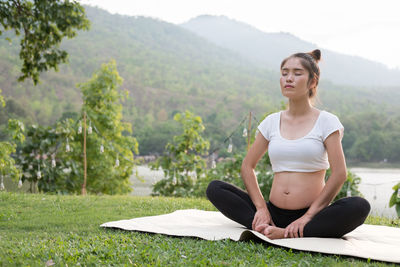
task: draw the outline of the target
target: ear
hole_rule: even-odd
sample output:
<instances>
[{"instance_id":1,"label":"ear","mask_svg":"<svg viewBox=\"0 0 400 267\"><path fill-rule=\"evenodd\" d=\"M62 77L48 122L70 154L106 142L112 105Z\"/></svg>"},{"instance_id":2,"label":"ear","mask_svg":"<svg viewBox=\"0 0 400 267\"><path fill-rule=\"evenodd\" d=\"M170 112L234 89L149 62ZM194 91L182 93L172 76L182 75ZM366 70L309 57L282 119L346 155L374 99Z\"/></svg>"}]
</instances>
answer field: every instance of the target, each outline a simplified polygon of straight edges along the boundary
<instances>
[{"instance_id":1,"label":"ear","mask_svg":"<svg viewBox=\"0 0 400 267\"><path fill-rule=\"evenodd\" d=\"M309 89L315 88L317 84L316 78L312 78L309 82Z\"/></svg>"}]
</instances>

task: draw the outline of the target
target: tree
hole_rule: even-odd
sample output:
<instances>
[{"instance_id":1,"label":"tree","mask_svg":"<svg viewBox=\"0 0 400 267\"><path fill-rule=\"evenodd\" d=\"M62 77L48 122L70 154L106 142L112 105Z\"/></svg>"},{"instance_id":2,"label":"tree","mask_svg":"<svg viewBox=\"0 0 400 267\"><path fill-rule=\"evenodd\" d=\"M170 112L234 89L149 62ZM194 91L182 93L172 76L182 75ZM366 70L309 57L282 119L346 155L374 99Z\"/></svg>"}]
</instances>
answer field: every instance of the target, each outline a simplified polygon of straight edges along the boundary
<instances>
[{"instance_id":1,"label":"tree","mask_svg":"<svg viewBox=\"0 0 400 267\"><path fill-rule=\"evenodd\" d=\"M127 95L117 89L122 83L122 79L119 75L117 70L115 61L112 61L107 64L103 64L100 70L97 71L88 82L79 85L82 92L83 98L82 114L86 112L88 120L88 126L93 128L93 132L87 135L86 143L87 145L87 163L88 167L87 172L87 186L88 192L96 193L115 194L127 193L131 190L129 179L131 175L134 164L133 153L138 154L138 144L135 138L131 136L132 132L132 128L131 124L122 122L122 106L121 102ZM83 144L83 135L77 135L76 140L79 144Z\"/></svg>"},{"instance_id":2,"label":"tree","mask_svg":"<svg viewBox=\"0 0 400 267\"><path fill-rule=\"evenodd\" d=\"M88 120L87 126L86 151L88 167L87 172L87 190L91 193L116 194L125 193L130 191L129 179L134 165L133 152L138 154L138 145L135 138L126 135L132 132L131 124L121 122L122 116L122 106L120 102L125 96L117 87L123 82L116 69L116 63L112 61L108 64L103 64L100 70L98 70L88 82L79 85L83 95L82 114L86 113ZM32 126L28 128L27 140L21 150L21 154L18 158L24 171L23 180L31 183L31 192L36 192L36 187L42 192L67 193L80 193L84 182L83 157L83 137L84 123L81 116L74 116L77 114L70 114L72 118L65 117L52 127Z\"/></svg>"},{"instance_id":3,"label":"tree","mask_svg":"<svg viewBox=\"0 0 400 267\"><path fill-rule=\"evenodd\" d=\"M202 123L201 117L195 115L188 111L183 112L185 113L176 113L173 119L182 125L183 130L182 134L174 137L172 142L167 144L165 149L168 153L161 157L152 165L152 169L157 169L162 168L164 173L165 178L155 184L153 188L153 195L176 196L189 196L193 193L195 181L205 172L206 167L206 163L202 156L206 155L209 148L209 142L203 139L201 135L205 128Z\"/></svg>"},{"instance_id":4,"label":"tree","mask_svg":"<svg viewBox=\"0 0 400 267\"><path fill-rule=\"evenodd\" d=\"M50 0L46 1L38 0L31 1L27 0L0 0L0 22L5 30L13 29L18 37L22 32L22 37L20 43L21 48L19 55L23 63L21 71L22 73L18 80L21 81L27 78L32 78L35 85L38 83L40 73L51 68L58 70L58 64L66 62L68 55L66 51L59 49L59 45L64 37L73 38L76 34L76 30L89 29L89 21L85 15L84 8L76 1L62 0ZM0 35L4 32L0 28Z\"/></svg>"},{"instance_id":5,"label":"tree","mask_svg":"<svg viewBox=\"0 0 400 267\"><path fill-rule=\"evenodd\" d=\"M17 154L17 161L23 170L22 181L30 183L30 192L35 193L37 189L41 192L66 193L79 193L81 183L80 179L81 175L80 161L74 161L74 151L78 151L79 147L74 147L72 142L75 134L73 127L73 121L69 119L57 123L54 127L47 127L32 125L27 128L26 140ZM69 142L66 145L66 139L71 141L71 149Z\"/></svg>"}]
</instances>

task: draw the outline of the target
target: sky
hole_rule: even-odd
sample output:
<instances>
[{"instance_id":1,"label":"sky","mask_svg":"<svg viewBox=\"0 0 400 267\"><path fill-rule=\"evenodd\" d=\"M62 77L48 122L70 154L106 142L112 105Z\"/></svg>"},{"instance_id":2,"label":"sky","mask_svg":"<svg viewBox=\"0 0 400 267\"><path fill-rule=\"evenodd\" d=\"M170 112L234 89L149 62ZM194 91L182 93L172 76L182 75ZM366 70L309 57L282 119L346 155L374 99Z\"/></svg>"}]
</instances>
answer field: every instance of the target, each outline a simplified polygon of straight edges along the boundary
<instances>
[{"instance_id":1,"label":"sky","mask_svg":"<svg viewBox=\"0 0 400 267\"><path fill-rule=\"evenodd\" d=\"M345 54L358 56L382 63L391 68L396 68L400 70L400 0L273 0L146 0L79 0L80 3L103 8L114 14L151 17L175 24L180 24L200 15L222 15L235 20L246 23L264 32L288 32L304 40L315 44L320 48L324 48Z\"/></svg>"}]
</instances>

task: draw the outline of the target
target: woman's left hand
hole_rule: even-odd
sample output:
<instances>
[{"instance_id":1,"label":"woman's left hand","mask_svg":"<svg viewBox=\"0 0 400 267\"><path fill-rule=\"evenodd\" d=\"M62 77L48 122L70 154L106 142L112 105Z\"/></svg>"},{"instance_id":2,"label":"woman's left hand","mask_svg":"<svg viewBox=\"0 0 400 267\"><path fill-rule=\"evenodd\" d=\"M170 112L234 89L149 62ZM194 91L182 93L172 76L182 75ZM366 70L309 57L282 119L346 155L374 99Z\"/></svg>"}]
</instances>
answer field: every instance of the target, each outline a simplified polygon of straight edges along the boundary
<instances>
[{"instance_id":1,"label":"woman's left hand","mask_svg":"<svg viewBox=\"0 0 400 267\"><path fill-rule=\"evenodd\" d=\"M312 218L312 216L305 214L303 216L298 219L294 221L285 228L284 238L292 238L303 237L303 233L304 227Z\"/></svg>"}]
</instances>

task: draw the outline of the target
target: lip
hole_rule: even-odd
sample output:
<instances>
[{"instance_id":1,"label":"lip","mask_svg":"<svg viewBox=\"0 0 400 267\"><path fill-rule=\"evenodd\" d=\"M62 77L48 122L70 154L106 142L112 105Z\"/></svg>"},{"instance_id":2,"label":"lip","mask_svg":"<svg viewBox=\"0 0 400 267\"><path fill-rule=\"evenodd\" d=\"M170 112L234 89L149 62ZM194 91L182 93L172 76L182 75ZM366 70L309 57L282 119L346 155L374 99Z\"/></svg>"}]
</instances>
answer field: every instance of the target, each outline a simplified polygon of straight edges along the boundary
<instances>
[{"instance_id":1,"label":"lip","mask_svg":"<svg viewBox=\"0 0 400 267\"><path fill-rule=\"evenodd\" d=\"M294 88L294 86L290 85L285 85L285 88Z\"/></svg>"}]
</instances>

